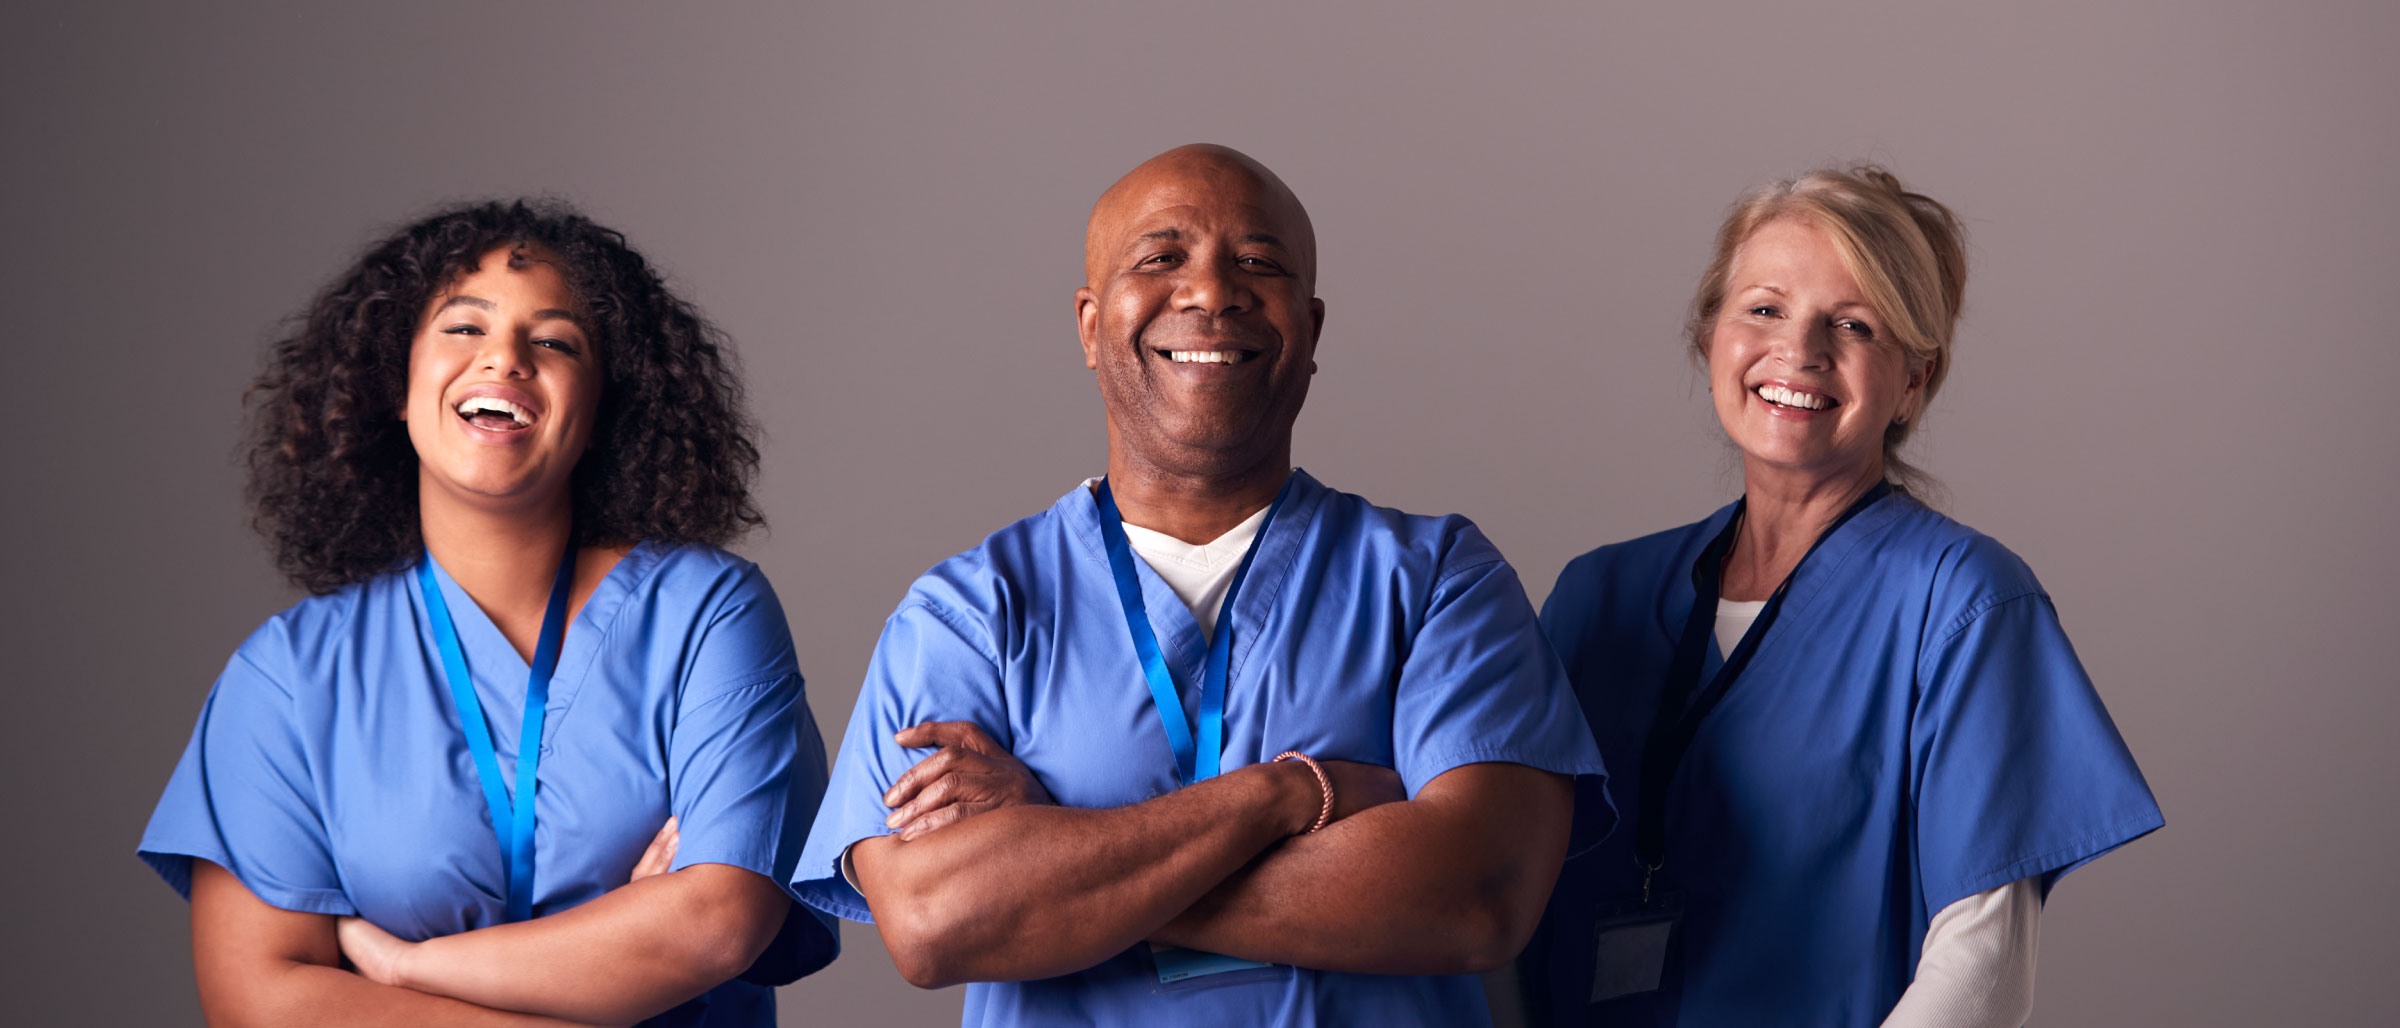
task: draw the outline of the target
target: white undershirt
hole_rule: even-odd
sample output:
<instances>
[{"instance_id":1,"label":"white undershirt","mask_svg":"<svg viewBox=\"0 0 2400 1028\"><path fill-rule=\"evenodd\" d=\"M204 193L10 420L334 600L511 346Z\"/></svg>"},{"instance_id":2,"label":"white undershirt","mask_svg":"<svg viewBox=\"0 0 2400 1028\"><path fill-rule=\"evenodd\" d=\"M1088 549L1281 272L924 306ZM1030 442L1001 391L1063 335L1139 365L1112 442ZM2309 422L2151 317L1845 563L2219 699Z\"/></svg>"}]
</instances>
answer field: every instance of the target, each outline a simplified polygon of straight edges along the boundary
<instances>
[{"instance_id":1,"label":"white undershirt","mask_svg":"<svg viewBox=\"0 0 2400 1028\"><path fill-rule=\"evenodd\" d=\"M1913 981L1883 1024L1883 1028L2021 1028L2032 1012L2039 915L2042 909L2039 876L2022 879L1956 901L1931 920Z\"/></svg>"},{"instance_id":2,"label":"white undershirt","mask_svg":"<svg viewBox=\"0 0 2400 1028\"><path fill-rule=\"evenodd\" d=\"M1264 521L1267 512L1264 508L1209 543L1192 544L1163 533L1126 522L1123 526L1131 549L1167 584L1183 602L1199 626L1203 638L1211 637L1231 580Z\"/></svg>"},{"instance_id":3,"label":"white undershirt","mask_svg":"<svg viewBox=\"0 0 2400 1028\"><path fill-rule=\"evenodd\" d=\"M1715 635L1721 657L1730 656L1763 609L1767 601L1736 601L1719 599L1715 623Z\"/></svg>"},{"instance_id":4,"label":"white undershirt","mask_svg":"<svg viewBox=\"0 0 2400 1028\"><path fill-rule=\"evenodd\" d=\"M2031 1014L2041 896L2038 878L2026 878L1959 900L1936 914L1929 924L1915 978L1884 1023L1882 1028L2019 1028ZM1731 654L1758 618L1767 601L1718 600L1714 632L1720 656Z\"/></svg>"}]
</instances>

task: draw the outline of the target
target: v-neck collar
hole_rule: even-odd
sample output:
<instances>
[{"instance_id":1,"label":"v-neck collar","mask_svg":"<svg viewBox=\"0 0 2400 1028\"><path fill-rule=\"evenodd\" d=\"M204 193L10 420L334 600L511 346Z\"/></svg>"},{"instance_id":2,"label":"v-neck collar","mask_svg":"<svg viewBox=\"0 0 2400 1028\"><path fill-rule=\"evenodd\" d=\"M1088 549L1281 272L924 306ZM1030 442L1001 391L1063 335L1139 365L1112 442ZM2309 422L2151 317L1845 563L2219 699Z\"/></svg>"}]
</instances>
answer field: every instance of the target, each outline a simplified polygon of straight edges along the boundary
<instances>
[{"instance_id":1,"label":"v-neck collar","mask_svg":"<svg viewBox=\"0 0 2400 1028\"><path fill-rule=\"evenodd\" d=\"M558 713L571 706L587 671L597 657L605 631L630 594L632 588L658 560L657 548L644 540L617 561L594 588L564 630L546 706L545 741L556 732ZM479 695L490 695L508 704L520 718L530 666L486 613L427 550L422 559L429 563L447 605ZM514 734L502 732L506 739L494 739L504 751L515 747ZM418 600L420 623L429 616Z\"/></svg>"},{"instance_id":2,"label":"v-neck collar","mask_svg":"<svg viewBox=\"0 0 2400 1028\"><path fill-rule=\"evenodd\" d=\"M1283 588L1300 546L1328 490L1302 469L1294 468L1285 504L1267 526L1240 591L1228 608L1219 612L1218 623L1235 631L1228 669L1228 681L1238 678ZM1147 614L1166 658L1177 672L1178 688L1194 693L1208 644L1194 617L1170 586L1142 559L1134 562ZM1086 549L1088 561L1104 579L1109 573L1097 499L1090 487L1080 484L1052 508Z\"/></svg>"},{"instance_id":3,"label":"v-neck collar","mask_svg":"<svg viewBox=\"0 0 2400 1028\"><path fill-rule=\"evenodd\" d=\"M1804 623L1836 591L1823 586L1839 580L1848 564L1863 552L1903 510L1906 495L1894 490L1847 520L1793 571L1790 590L1779 622ZM1670 570L1669 584L1655 612L1658 626L1670 641L1679 638L1683 628L1682 617L1689 616L1698 598L1692 579L1693 566L1713 539L1723 532L1741 502L1726 504L1694 528ZM1715 675L1724 659L1712 638L1702 666L1703 681ZM1761 639L1762 646L1773 640Z\"/></svg>"}]
</instances>

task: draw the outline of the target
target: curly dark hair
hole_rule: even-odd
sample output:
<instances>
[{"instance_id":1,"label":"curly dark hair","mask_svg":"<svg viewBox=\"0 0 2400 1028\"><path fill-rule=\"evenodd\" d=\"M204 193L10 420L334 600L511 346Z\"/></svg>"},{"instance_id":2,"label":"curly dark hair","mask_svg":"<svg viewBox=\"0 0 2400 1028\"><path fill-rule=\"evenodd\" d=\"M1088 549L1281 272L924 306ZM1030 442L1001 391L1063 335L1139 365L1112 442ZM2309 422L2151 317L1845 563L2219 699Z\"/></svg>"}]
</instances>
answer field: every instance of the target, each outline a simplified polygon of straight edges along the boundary
<instances>
[{"instance_id":1,"label":"curly dark hair","mask_svg":"<svg viewBox=\"0 0 2400 1028\"><path fill-rule=\"evenodd\" d=\"M764 522L748 490L760 462L733 358L724 340L622 237L559 202L470 203L439 210L373 245L314 300L290 335L275 342L246 398L251 422L246 451L254 526L273 544L277 566L293 583L318 594L403 566L421 550L417 458L402 420L410 353L423 310L436 294L494 250L529 246L546 249L587 317L604 374L596 425L571 478L576 546L658 541L722 544Z\"/></svg>"}]
</instances>

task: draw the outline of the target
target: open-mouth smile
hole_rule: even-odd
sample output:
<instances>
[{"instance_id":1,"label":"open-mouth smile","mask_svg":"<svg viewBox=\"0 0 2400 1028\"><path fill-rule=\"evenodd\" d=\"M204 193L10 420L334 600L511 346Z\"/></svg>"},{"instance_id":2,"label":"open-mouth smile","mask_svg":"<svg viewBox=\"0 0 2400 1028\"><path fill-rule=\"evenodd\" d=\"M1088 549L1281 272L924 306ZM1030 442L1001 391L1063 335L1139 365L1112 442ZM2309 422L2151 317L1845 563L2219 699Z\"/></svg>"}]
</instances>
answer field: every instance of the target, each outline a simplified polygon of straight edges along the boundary
<instances>
[{"instance_id":1,"label":"open-mouth smile","mask_svg":"<svg viewBox=\"0 0 2400 1028\"><path fill-rule=\"evenodd\" d=\"M1230 365L1242 363L1253 355L1241 350L1170 350L1164 351L1172 362L1179 363L1213 363Z\"/></svg>"},{"instance_id":2,"label":"open-mouth smile","mask_svg":"<svg viewBox=\"0 0 2400 1028\"><path fill-rule=\"evenodd\" d=\"M539 412L525 397L514 398L491 391L478 390L453 404L454 413L469 426L484 432L505 435L522 432L532 427L539 418Z\"/></svg>"},{"instance_id":3,"label":"open-mouth smile","mask_svg":"<svg viewBox=\"0 0 2400 1028\"><path fill-rule=\"evenodd\" d=\"M1831 409L1840 405L1838 401L1827 395L1792 388L1774 383L1763 383L1752 390L1762 401L1773 407L1795 411L1817 412Z\"/></svg>"}]
</instances>

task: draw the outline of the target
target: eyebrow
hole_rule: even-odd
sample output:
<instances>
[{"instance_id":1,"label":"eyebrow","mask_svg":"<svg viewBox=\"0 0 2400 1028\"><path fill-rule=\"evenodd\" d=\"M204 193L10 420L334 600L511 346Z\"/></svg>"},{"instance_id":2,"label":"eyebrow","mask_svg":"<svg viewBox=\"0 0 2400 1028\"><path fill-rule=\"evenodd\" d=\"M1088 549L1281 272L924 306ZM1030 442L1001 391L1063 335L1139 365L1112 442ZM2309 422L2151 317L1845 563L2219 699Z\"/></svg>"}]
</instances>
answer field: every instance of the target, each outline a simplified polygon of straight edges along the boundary
<instances>
[{"instance_id":1,"label":"eyebrow","mask_svg":"<svg viewBox=\"0 0 2400 1028\"><path fill-rule=\"evenodd\" d=\"M483 298L464 295L450 297L436 311L436 315L452 307L461 306L471 307L488 312L497 312L497 303ZM534 312L531 316L532 320L565 320L580 326L580 322L572 311L558 308L546 308Z\"/></svg>"},{"instance_id":2,"label":"eyebrow","mask_svg":"<svg viewBox=\"0 0 2400 1028\"><path fill-rule=\"evenodd\" d=\"M1180 241L1184 236L1179 228L1163 228L1149 232L1137 237L1138 241ZM1241 242L1263 244L1283 248L1288 248L1280 238L1270 233L1246 233L1239 238Z\"/></svg>"}]
</instances>

